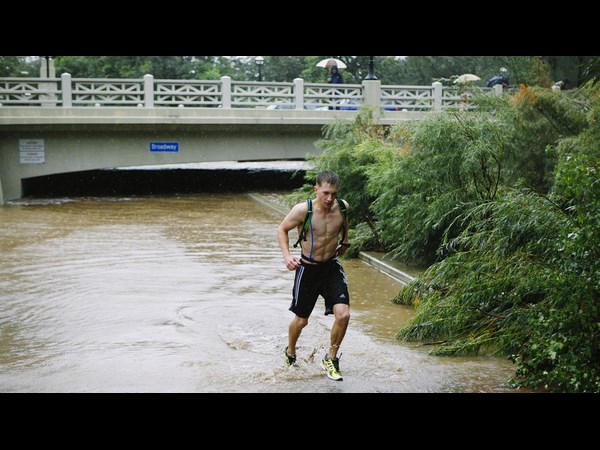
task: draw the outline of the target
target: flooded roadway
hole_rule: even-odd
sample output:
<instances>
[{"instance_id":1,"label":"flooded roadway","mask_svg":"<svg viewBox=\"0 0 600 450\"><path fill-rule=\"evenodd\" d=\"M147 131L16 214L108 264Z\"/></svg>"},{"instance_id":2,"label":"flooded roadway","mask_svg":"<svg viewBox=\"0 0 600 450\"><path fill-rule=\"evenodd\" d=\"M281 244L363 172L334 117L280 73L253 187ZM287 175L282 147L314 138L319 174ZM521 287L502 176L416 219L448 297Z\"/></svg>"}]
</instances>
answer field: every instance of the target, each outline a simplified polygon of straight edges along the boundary
<instances>
[{"instance_id":1,"label":"flooded roadway","mask_svg":"<svg viewBox=\"0 0 600 450\"><path fill-rule=\"evenodd\" d=\"M298 367L287 368L282 359L292 313L288 311L294 274L284 268L275 232L282 217L241 194L202 195L134 198L90 198L25 201L19 205L0 206L0 392L498 392L515 369L505 358L444 358L427 355L426 348L406 344L393 339L398 329L412 316L411 308L389 303L401 284L359 260L343 260L350 286L352 319L340 352L344 382L329 381L318 364L327 343L333 317L323 315L323 300L319 301L298 343Z\"/></svg>"}]
</instances>

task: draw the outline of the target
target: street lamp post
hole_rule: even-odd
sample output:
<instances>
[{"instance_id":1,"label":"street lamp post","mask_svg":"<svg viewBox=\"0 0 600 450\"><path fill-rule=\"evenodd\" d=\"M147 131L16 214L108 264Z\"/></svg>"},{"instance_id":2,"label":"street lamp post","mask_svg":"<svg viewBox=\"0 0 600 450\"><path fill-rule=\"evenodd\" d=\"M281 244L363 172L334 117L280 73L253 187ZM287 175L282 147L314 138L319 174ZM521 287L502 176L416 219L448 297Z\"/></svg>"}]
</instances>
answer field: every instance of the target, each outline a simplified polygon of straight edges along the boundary
<instances>
[{"instance_id":1,"label":"street lamp post","mask_svg":"<svg viewBox=\"0 0 600 450\"><path fill-rule=\"evenodd\" d=\"M374 73L374 56L369 56L369 63L368 68L369 72L366 78L366 80L377 80L377 78Z\"/></svg>"},{"instance_id":2,"label":"street lamp post","mask_svg":"<svg viewBox=\"0 0 600 450\"><path fill-rule=\"evenodd\" d=\"M260 82L262 81L262 67L264 64L264 59L262 56L258 56L255 58L255 62L258 68L258 74L257 81Z\"/></svg>"},{"instance_id":3,"label":"street lamp post","mask_svg":"<svg viewBox=\"0 0 600 450\"><path fill-rule=\"evenodd\" d=\"M46 72L45 76L46 78L50 78L50 63L52 59L52 56L43 56L43 57L46 61Z\"/></svg>"}]
</instances>

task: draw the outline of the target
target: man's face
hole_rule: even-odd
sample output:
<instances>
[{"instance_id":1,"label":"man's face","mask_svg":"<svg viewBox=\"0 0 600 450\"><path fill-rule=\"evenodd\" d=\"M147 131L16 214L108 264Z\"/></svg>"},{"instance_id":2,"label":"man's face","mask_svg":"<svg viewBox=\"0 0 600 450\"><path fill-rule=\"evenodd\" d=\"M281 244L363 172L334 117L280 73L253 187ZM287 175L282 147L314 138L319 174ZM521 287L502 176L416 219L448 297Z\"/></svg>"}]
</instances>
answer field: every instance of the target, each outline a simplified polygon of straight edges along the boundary
<instances>
[{"instance_id":1,"label":"man's face","mask_svg":"<svg viewBox=\"0 0 600 450\"><path fill-rule=\"evenodd\" d=\"M332 207L336 199L337 195L338 187L327 183L322 183L324 184L314 186L314 191L317 195L317 199L324 207L328 209Z\"/></svg>"}]
</instances>

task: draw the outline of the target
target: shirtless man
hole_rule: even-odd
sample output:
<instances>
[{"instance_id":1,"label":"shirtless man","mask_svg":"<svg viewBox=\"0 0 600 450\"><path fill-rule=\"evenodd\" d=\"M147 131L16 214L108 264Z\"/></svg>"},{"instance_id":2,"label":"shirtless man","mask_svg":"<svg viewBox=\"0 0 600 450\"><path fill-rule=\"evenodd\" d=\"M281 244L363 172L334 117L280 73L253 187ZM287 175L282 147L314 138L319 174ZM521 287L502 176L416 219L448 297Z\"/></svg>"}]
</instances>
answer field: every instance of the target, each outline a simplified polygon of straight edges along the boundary
<instances>
[{"instance_id":1,"label":"shirtless man","mask_svg":"<svg viewBox=\"0 0 600 450\"><path fill-rule=\"evenodd\" d=\"M308 324L308 319L320 294L325 299L325 315L334 314L335 319L331 331L329 348L320 365L326 370L328 378L337 381L342 381L337 353L346 332L350 318L349 305L349 294L344 270L337 257L343 255L349 246L348 239L348 222L344 212L336 199L340 182L339 177L336 173L327 171L318 174L314 188L316 199L312 201L312 216L304 235L302 230L308 210L307 202L298 203L291 209L278 228L278 240L287 270L296 271L292 295L292 302L289 310L295 314L288 328L288 345L285 350L285 360L288 366L296 362L296 344L303 328ZM296 227L300 236L301 252L300 258L291 255L289 247L289 232ZM349 205L342 199L346 211Z\"/></svg>"}]
</instances>

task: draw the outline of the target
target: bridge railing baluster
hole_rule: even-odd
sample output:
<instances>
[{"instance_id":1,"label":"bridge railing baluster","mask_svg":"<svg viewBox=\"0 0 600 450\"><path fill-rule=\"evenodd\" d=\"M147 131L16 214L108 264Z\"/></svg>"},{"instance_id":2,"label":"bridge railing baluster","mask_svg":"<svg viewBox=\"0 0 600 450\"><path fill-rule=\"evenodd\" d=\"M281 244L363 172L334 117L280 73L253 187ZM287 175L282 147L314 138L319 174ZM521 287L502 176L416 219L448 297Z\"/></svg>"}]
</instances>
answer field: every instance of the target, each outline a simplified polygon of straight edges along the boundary
<instances>
[{"instance_id":1,"label":"bridge railing baluster","mask_svg":"<svg viewBox=\"0 0 600 450\"><path fill-rule=\"evenodd\" d=\"M371 86L365 99L365 86L360 84L345 84L307 83L299 77L292 82L272 82L236 81L225 75L218 80L176 80L156 79L148 73L143 79L115 79L71 78L71 74L63 73L60 78L0 77L0 106L37 107L91 107L96 106L153 108L158 107L230 108L309 109L355 110L366 103L375 104L379 95L379 106L387 111L425 112L458 109L462 99L458 86L443 86L436 81L430 86L404 85L387 85ZM503 91L486 88L477 88L478 91L499 94Z\"/></svg>"}]
</instances>

